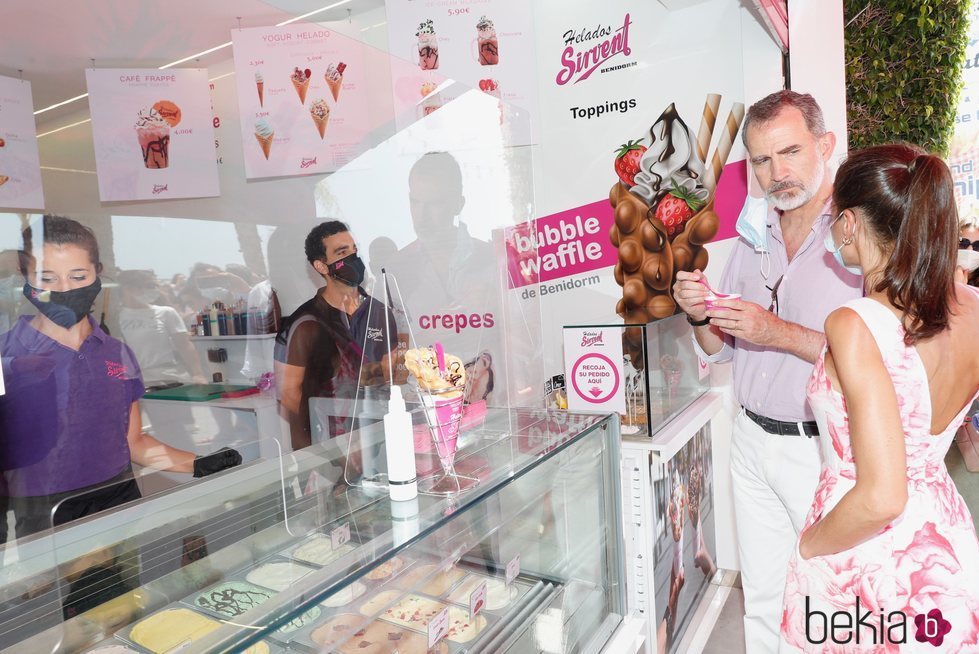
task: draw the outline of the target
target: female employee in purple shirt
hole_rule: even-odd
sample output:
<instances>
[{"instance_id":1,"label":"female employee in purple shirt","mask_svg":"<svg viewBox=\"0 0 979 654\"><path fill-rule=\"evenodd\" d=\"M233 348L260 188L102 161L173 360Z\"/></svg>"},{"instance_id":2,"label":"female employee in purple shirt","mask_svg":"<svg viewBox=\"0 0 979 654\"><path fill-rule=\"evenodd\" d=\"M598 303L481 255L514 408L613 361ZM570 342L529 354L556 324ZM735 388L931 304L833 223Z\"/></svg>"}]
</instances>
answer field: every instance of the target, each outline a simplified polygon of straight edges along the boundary
<instances>
[{"instance_id":1,"label":"female employee in purple shirt","mask_svg":"<svg viewBox=\"0 0 979 654\"><path fill-rule=\"evenodd\" d=\"M0 397L0 469L4 478L0 488L15 515L17 538L139 498L139 491L132 477L131 463L201 476L241 463L241 455L229 449L204 457L169 447L142 431L138 399L145 393L136 358L126 345L106 334L88 314L101 288L98 245L92 231L72 219L45 215L42 221L44 243L32 243L32 230L25 230L21 267L25 276L24 295L38 310L37 316L21 316L9 331L0 337L0 350L7 393Z\"/></svg>"}]
</instances>

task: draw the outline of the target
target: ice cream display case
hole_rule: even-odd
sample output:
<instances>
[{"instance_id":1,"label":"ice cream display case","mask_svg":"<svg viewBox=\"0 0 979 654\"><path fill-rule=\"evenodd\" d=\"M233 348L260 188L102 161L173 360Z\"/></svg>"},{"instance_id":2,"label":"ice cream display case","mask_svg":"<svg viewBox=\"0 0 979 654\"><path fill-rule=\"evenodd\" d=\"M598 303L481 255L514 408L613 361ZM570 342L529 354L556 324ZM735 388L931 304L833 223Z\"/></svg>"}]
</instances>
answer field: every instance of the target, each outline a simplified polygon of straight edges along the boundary
<instances>
[{"instance_id":1,"label":"ice cream display case","mask_svg":"<svg viewBox=\"0 0 979 654\"><path fill-rule=\"evenodd\" d=\"M565 375L570 409L612 411L620 414L623 436L650 436L655 441L658 431L709 390L707 370L700 361L693 347L691 329L683 314L643 324L609 324L566 326L564 330L565 356Z\"/></svg>"},{"instance_id":2,"label":"ice cream display case","mask_svg":"<svg viewBox=\"0 0 979 654\"><path fill-rule=\"evenodd\" d=\"M534 410L490 409L478 424L467 424L459 439L457 463L481 481L474 489L448 497L424 495L403 503L390 500L387 491L345 481L346 458L360 457L341 437L273 460L264 460L17 542L16 557L7 550L0 585L0 648L13 652L327 652L599 652L625 623L625 588L620 496L618 418Z\"/></svg>"}]
</instances>

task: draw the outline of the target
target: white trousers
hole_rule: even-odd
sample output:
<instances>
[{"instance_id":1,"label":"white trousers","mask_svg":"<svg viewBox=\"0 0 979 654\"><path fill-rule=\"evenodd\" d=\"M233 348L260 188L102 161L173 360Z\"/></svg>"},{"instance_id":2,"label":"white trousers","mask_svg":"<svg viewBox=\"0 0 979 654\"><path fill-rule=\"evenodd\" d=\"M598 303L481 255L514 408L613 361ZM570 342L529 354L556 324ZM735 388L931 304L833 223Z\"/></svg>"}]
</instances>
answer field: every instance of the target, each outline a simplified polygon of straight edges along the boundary
<instances>
[{"instance_id":1,"label":"white trousers","mask_svg":"<svg viewBox=\"0 0 979 654\"><path fill-rule=\"evenodd\" d=\"M748 418L742 410L737 416L733 431L731 461L732 484L737 536L745 603L744 625L747 654L774 654L778 651L780 626L787 566L814 498L821 464L817 437L771 435Z\"/></svg>"}]
</instances>

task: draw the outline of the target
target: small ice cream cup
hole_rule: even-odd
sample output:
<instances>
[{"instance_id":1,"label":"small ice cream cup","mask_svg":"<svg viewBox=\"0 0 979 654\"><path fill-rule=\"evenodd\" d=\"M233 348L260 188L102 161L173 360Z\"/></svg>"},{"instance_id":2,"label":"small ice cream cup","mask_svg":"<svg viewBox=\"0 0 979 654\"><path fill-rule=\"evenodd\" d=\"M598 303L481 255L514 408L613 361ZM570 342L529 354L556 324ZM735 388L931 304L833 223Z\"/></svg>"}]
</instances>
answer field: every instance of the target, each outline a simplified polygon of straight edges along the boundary
<instances>
[{"instance_id":1,"label":"small ice cream cup","mask_svg":"<svg viewBox=\"0 0 979 654\"><path fill-rule=\"evenodd\" d=\"M741 294L710 293L704 300L705 308L709 311L715 308L715 302L720 301L725 301L738 300L741 298Z\"/></svg>"}]
</instances>

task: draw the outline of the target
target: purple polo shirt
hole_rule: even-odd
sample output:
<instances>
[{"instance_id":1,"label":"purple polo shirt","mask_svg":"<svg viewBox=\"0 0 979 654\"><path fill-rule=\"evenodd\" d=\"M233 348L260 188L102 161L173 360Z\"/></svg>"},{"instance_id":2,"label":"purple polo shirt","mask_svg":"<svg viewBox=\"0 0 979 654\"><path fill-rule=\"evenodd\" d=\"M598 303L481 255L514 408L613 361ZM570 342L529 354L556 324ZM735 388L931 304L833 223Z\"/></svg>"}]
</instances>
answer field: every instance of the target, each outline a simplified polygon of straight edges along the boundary
<instances>
[{"instance_id":1,"label":"purple polo shirt","mask_svg":"<svg viewBox=\"0 0 979 654\"><path fill-rule=\"evenodd\" d=\"M131 465L127 436L131 404L143 395L144 388L135 356L128 346L106 334L88 317L93 330L77 352L54 341L30 325L31 316L21 316L10 331L0 337L0 353L7 393L0 398L0 464L10 496L19 497L48 495L82 488L105 481L121 473Z\"/></svg>"},{"instance_id":2,"label":"purple polo shirt","mask_svg":"<svg viewBox=\"0 0 979 654\"><path fill-rule=\"evenodd\" d=\"M784 275L778 290L778 316L785 320L822 333L827 315L848 301L863 296L862 277L845 271L823 245L834 218L827 203L806 239L791 262L788 261L778 213L771 210L768 222L770 252L766 255L759 253L743 238L739 238L720 280L711 285L720 292L741 294L743 300L755 303L766 309L771 305L771 287ZM733 359L733 389L740 404L756 413L773 419L792 422L809 421L814 419L806 398L806 387L814 365L782 350L760 346L727 336L723 350L709 357L694 342L700 356L711 363Z\"/></svg>"}]
</instances>

